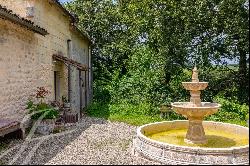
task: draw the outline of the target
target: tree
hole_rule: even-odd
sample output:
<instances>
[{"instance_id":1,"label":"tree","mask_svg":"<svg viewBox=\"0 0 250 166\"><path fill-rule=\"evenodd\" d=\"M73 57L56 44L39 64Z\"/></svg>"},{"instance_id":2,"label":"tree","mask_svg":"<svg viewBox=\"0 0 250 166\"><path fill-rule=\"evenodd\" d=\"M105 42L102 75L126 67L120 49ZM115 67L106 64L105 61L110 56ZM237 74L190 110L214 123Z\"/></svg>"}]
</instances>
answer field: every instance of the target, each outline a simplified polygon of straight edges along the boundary
<instances>
[{"instance_id":1,"label":"tree","mask_svg":"<svg viewBox=\"0 0 250 166\"><path fill-rule=\"evenodd\" d=\"M249 21L249 16L248 1L242 0L167 0L169 1L161 0L121 0L117 1L109 0L76 0L67 4L66 7L79 16L79 28L87 31L93 42L93 47L92 52L94 71L94 80L98 82L98 86L102 86L111 84L113 80L125 84L121 80L125 78L129 79L133 78L140 82L135 73L131 67L131 63L135 63L134 59L137 57L140 62L137 64L144 64L144 60L139 58L143 52L145 57L150 57L153 62L158 61L162 65L155 81L164 80L165 88L170 93L176 93L172 96L177 96L182 91L169 91L176 88L181 81L179 75L185 77L184 69L191 69L195 64L204 71L214 67L213 62L222 63L223 58L233 59L234 58L239 58L239 69L233 78L237 78L238 87L238 99L242 102L247 102L249 97L247 92L249 88L248 78L249 44L249 31L248 27ZM150 78L152 71L145 67ZM145 89L145 93L156 94L151 91ZM212 96L219 91L213 91ZM225 87L221 85L219 89ZM154 89L149 86L148 89ZM229 81L236 82L232 79ZM185 97L184 94L179 96ZM137 82L131 81L135 84Z\"/></svg>"}]
</instances>

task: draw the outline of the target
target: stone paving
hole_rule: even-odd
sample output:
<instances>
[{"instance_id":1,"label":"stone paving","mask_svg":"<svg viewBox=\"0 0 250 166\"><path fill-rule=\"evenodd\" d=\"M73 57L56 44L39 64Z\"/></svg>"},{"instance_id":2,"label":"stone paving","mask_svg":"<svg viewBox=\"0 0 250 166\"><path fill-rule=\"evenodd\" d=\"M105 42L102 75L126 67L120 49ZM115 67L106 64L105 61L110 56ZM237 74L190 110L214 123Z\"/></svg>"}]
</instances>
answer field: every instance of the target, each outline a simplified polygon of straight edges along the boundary
<instances>
[{"instance_id":1,"label":"stone paving","mask_svg":"<svg viewBox=\"0 0 250 166\"><path fill-rule=\"evenodd\" d=\"M66 131L59 133L46 136L34 137L32 139L23 141L18 141L5 151L0 153L0 163L9 164L25 164L32 165L37 164L41 165L72 164L91 165L93 164L98 165L102 164L117 165L144 165L161 164L140 157L132 154L132 140L135 135L136 127L124 123L112 122L97 118L85 117L78 123L76 125L71 127Z\"/></svg>"}]
</instances>

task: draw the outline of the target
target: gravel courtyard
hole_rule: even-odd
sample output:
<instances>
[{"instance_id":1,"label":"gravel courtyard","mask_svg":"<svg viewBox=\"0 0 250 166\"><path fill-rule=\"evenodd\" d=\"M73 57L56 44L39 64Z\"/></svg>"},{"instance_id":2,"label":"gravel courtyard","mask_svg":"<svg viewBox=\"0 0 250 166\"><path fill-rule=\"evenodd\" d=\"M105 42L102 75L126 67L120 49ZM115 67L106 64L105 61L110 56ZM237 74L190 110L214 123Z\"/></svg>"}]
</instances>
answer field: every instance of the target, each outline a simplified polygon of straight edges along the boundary
<instances>
[{"instance_id":1,"label":"gravel courtyard","mask_svg":"<svg viewBox=\"0 0 250 166\"><path fill-rule=\"evenodd\" d=\"M103 119L85 117L78 123L65 132L39 137L33 138L27 141L16 141L12 147L0 154L0 159L2 163L7 164L43 164L47 165L62 164L79 164L83 165L102 164L117 165L128 164L132 165L155 164L160 164L155 162L147 160L143 158L132 155L132 140L135 135L136 127L124 123L110 122Z\"/></svg>"}]
</instances>

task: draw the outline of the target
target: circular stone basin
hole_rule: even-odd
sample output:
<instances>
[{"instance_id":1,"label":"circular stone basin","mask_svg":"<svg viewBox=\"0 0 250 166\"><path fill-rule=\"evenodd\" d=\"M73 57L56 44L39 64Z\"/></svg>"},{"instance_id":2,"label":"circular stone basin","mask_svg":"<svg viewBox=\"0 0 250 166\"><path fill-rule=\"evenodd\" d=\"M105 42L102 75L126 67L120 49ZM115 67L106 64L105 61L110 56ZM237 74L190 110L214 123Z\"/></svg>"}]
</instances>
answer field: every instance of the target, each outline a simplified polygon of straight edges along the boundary
<instances>
[{"instance_id":1,"label":"circular stone basin","mask_svg":"<svg viewBox=\"0 0 250 166\"><path fill-rule=\"evenodd\" d=\"M166 164L201 164L220 165L243 164L249 164L249 128L237 125L225 123L209 121L203 121L203 126L208 140L208 144L198 145L188 144L184 142L184 138L188 127L188 120L181 120L179 121L170 121L160 122L144 125L137 129L137 136L134 140L133 144L135 152L136 152L143 156L160 162Z\"/></svg>"},{"instance_id":2,"label":"circular stone basin","mask_svg":"<svg viewBox=\"0 0 250 166\"><path fill-rule=\"evenodd\" d=\"M213 114L217 112L221 105L216 103L205 102L201 102L201 107L192 106L192 103L190 102L175 102L171 104L174 109L177 113L181 114L185 117L187 118L187 117L191 116L204 117Z\"/></svg>"},{"instance_id":3,"label":"circular stone basin","mask_svg":"<svg viewBox=\"0 0 250 166\"><path fill-rule=\"evenodd\" d=\"M196 91L200 91L203 90L208 86L208 82L182 82L182 84L186 90L189 90L194 91L192 90Z\"/></svg>"}]
</instances>

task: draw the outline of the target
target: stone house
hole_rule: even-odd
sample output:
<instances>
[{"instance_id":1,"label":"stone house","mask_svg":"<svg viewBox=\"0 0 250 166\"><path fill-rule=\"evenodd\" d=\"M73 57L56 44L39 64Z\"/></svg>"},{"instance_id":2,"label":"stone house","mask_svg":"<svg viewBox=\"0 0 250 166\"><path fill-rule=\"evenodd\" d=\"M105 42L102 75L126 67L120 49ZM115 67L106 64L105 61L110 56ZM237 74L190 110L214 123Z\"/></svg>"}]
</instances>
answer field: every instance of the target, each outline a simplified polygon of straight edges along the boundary
<instances>
[{"instance_id":1,"label":"stone house","mask_svg":"<svg viewBox=\"0 0 250 166\"><path fill-rule=\"evenodd\" d=\"M56 0L0 0L0 118L13 119L21 121L25 114L26 103L31 95L33 95L38 87L44 87L50 91L48 98L49 101L57 100L61 102L62 96L66 96L71 102L71 113L79 118L80 110L84 109L91 101L92 91L92 81L91 58L90 50L91 42L87 35L77 28L77 18L69 12Z\"/></svg>"}]
</instances>

